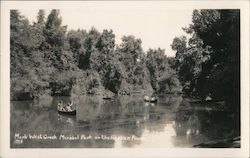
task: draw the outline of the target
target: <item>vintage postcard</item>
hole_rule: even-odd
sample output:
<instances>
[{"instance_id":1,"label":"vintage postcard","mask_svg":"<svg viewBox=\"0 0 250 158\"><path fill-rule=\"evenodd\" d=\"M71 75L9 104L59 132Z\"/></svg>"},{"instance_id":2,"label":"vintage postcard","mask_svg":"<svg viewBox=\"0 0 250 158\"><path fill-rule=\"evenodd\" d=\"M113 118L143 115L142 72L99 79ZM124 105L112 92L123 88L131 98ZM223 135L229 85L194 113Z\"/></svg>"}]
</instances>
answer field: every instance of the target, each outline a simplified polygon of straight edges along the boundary
<instances>
[{"instance_id":1,"label":"vintage postcard","mask_svg":"<svg viewBox=\"0 0 250 158\"><path fill-rule=\"evenodd\" d=\"M249 1L111 1L2 1L1 6L1 142L1 157L8 157L80 157L223 157L248 157L249 153Z\"/></svg>"}]
</instances>

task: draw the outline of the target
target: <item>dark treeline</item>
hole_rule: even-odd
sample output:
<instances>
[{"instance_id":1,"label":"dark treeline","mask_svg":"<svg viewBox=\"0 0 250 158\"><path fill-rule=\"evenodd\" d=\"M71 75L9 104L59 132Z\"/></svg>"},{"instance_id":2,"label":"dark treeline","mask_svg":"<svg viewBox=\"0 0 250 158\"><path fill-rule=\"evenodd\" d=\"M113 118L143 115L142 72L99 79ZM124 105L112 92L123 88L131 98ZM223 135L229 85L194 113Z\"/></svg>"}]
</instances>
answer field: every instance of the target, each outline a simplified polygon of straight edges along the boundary
<instances>
[{"instance_id":1,"label":"dark treeline","mask_svg":"<svg viewBox=\"0 0 250 158\"><path fill-rule=\"evenodd\" d=\"M131 35L122 37L122 41L120 45L115 44L115 35L112 30L104 30L101 32L93 28L88 31L79 29L67 31L67 26L61 26L62 20L59 14L59 10L52 10L46 19L44 10L39 10L36 21L32 24L16 10L11 10L10 15L11 27L10 45L11 67L11 96L12 100L27 99L33 99L48 95L68 95L75 94L79 95L90 94L100 95L121 94L127 95L133 92L158 93L180 93L182 89L176 72L173 66L174 59L166 56L165 51L159 48L155 50L151 49L147 52L144 52L141 45L142 41Z\"/></svg>"},{"instance_id":2,"label":"dark treeline","mask_svg":"<svg viewBox=\"0 0 250 158\"><path fill-rule=\"evenodd\" d=\"M222 100L226 101L228 106L234 110L239 110L240 94L240 28L240 10L193 10L192 23L187 27L182 29L192 36L189 40L184 36L173 39L172 49L176 50L175 67L179 75L180 82L182 83L184 92L193 96L204 97L208 95L215 100Z\"/></svg>"},{"instance_id":3,"label":"dark treeline","mask_svg":"<svg viewBox=\"0 0 250 158\"><path fill-rule=\"evenodd\" d=\"M166 57L164 49L149 49L145 53L141 46L142 40L130 35L122 37L122 42L118 46L115 42L115 35L112 30L104 30L101 32L93 28L88 31L79 29L67 31L67 26L61 26L62 20L59 14L59 10L52 10L46 18L43 10L39 10L36 21L32 24L16 10L11 10L10 15L10 20L11 24L10 29L11 85L11 100L38 98L45 95L68 95L75 94L79 95L90 94L129 94L135 92L155 93L159 94L170 93L184 93L188 95L203 98L209 96L215 100L225 100L230 107L239 108L239 80L240 30L239 10L194 10L192 17L192 24L182 29L192 36L188 40L185 36L173 38L172 49L176 51L176 57Z\"/></svg>"}]
</instances>

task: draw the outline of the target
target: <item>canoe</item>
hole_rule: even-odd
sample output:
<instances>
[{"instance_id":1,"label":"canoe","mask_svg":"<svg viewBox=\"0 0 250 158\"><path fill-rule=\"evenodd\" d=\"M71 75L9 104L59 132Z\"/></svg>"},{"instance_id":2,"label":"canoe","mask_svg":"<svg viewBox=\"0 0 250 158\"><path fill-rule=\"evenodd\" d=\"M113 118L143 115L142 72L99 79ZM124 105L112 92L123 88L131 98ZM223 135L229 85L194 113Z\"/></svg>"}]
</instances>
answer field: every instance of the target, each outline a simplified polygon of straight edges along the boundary
<instances>
[{"instance_id":1,"label":"canoe","mask_svg":"<svg viewBox=\"0 0 250 158\"><path fill-rule=\"evenodd\" d=\"M65 106L63 106L63 105L59 103L57 107L58 113L62 114L75 115L76 115L76 109L75 108L71 110L65 107L72 106L73 106L73 103L69 104Z\"/></svg>"},{"instance_id":2,"label":"canoe","mask_svg":"<svg viewBox=\"0 0 250 158\"><path fill-rule=\"evenodd\" d=\"M107 100L112 98L108 96L104 96L103 99L107 99Z\"/></svg>"},{"instance_id":3,"label":"canoe","mask_svg":"<svg viewBox=\"0 0 250 158\"><path fill-rule=\"evenodd\" d=\"M157 98L155 97L144 96L144 101L147 102L157 102Z\"/></svg>"},{"instance_id":4,"label":"canoe","mask_svg":"<svg viewBox=\"0 0 250 158\"><path fill-rule=\"evenodd\" d=\"M58 111L58 113L63 114L72 115L76 115L76 110L72 110L68 111L68 110L57 109Z\"/></svg>"}]
</instances>

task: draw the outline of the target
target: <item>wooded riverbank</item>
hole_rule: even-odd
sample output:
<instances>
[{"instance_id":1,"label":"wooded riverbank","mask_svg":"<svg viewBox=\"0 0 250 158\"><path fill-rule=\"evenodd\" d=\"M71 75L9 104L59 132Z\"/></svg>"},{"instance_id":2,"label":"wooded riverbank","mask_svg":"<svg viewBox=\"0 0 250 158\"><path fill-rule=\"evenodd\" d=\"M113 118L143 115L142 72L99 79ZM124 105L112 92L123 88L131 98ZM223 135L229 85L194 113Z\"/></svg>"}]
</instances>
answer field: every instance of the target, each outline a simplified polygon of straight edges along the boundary
<instances>
[{"instance_id":1,"label":"wooded riverbank","mask_svg":"<svg viewBox=\"0 0 250 158\"><path fill-rule=\"evenodd\" d=\"M158 129L164 130L170 128L171 133L167 136L170 140L172 133L178 137L171 145L163 144L167 146L178 146L178 139L181 139L183 144L189 147L198 144L206 146L215 143L210 141L222 140L221 143L233 143L239 139L231 141L235 137L240 136L240 10L220 10L208 9L194 10L192 16L192 23L183 28L190 38L184 36L174 37L171 47L176 53L174 57L167 56L168 52L161 48L143 50L142 45L143 40L132 35L126 35L121 38L121 42L117 45L115 32L111 29L98 30L93 27L86 31L84 27L76 30L68 30L67 26L62 25L62 18L59 10L52 9L46 18L45 10L38 10L37 20L32 23L17 10L10 10L10 95L11 101L25 101L30 100L35 107L29 107L40 116L34 126L45 126L42 119L51 117L48 123L50 129L54 129L53 125L57 127L63 124L53 121L57 117L54 106L58 104L56 97L66 96L80 107L78 113L93 117L92 127L98 131L100 112L107 120L107 124L115 122L118 126L122 126L120 133L127 132L120 120L129 122L130 134L136 134L140 136L151 135L143 126L152 131L154 122ZM20 109L16 106L12 110L13 126L18 129L18 117L22 118L21 123L29 124L36 116L28 111L27 107L22 106L25 110ZM77 128L81 121L69 120L65 124ZM173 94L173 98L179 98L171 102L166 102L166 94ZM143 96L147 96L148 102L144 102ZM113 126L103 126L112 129L117 127ZM114 142L109 142L110 146L114 146ZM183 98L177 95L183 93ZM80 118L85 115L75 115ZM156 122L162 119L164 123ZM85 119L78 118L85 123ZM190 142L191 137L199 139L194 139ZM36 110L37 106L42 112ZM134 93L141 97L135 97ZM99 146L95 142L93 146ZM228 133L225 137L223 132ZM155 103L151 102L152 97ZM208 141L208 144L201 144ZM86 99L76 99L82 97Z\"/></svg>"},{"instance_id":2,"label":"wooded riverbank","mask_svg":"<svg viewBox=\"0 0 250 158\"><path fill-rule=\"evenodd\" d=\"M143 50L142 45L143 39L139 39L132 35L123 36L119 45L115 42L115 33L111 30L104 30L100 32L94 28L87 31L83 29L73 30L67 30L67 26L63 26L59 10L52 10L45 18L45 10L38 10L37 20L31 24L18 10L11 10L10 15L10 58L11 100L21 100L34 99L46 96L56 96L85 95L89 94L106 96L119 94L122 95L128 95L134 92L143 92L147 95L155 94L178 93L183 93L203 99L208 96L216 100L225 100L230 107L235 110L239 110L239 99L240 94L239 87L240 83L239 76L240 69L239 58L240 51L239 44L239 10L193 10L192 23L183 30L191 36L188 40L185 36L174 38L171 46L176 52L176 57L168 57L166 51L160 48L156 49Z\"/></svg>"}]
</instances>

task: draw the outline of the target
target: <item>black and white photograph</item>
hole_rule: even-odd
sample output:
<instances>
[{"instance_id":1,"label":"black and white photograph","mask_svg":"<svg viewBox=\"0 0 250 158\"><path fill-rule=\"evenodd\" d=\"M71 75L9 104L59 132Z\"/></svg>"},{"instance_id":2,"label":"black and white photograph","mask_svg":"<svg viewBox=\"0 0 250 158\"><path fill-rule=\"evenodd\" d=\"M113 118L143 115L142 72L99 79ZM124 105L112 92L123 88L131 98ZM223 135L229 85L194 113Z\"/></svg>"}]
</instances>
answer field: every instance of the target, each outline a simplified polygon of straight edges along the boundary
<instances>
[{"instance_id":1,"label":"black and white photograph","mask_svg":"<svg viewBox=\"0 0 250 158\"><path fill-rule=\"evenodd\" d=\"M246 50L242 49L246 40L241 35L247 33L242 25L245 13L238 7L188 7L177 8L167 6L167 2L152 1L128 2L97 2L77 2L81 5L53 5L47 7L36 5L34 8L22 5L8 9L7 15L8 23L4 24L9 34L6 39L9 45L8 64L8 70L9 74L5 74L9 81L7 96L9 111L3 111L9 115L8 126L9 133L7 138L10 149L146 149L213 149L238 149L248 147L242 144L244 132L249 129L241 123L247 119L242 117L242 108L248 107L243 100L248 94L249 82L245 84L248 88L244 88L242 81L246 72L241 64L243 54L249 54L249 42ZM5 95L1 91L1 98Z\"/></svg>"}]
</instances>

